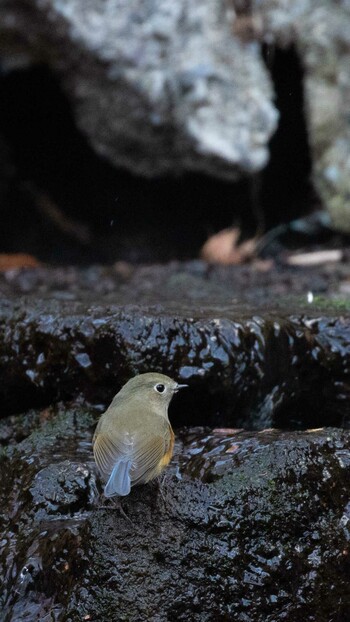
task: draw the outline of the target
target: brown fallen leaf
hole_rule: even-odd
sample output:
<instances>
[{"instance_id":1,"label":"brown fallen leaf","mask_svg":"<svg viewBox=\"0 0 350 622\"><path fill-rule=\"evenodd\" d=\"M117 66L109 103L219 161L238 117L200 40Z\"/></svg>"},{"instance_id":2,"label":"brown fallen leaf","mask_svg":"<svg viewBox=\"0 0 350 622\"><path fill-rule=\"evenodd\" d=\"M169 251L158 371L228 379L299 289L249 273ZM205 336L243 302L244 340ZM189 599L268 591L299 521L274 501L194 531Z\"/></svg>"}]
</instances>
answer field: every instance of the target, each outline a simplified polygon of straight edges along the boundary
<instances>
[{"instance_id":1,"label":"brown fallen leaf","mask_svg":"<svg viewBox=\"0 0 350 622\"><path fill-rule=\"evenodd\" d=\"M225 229L212 236L206 241L201 250L201 258L209 263L226 265L243 263L250 259L254 256L257 241L255 237L239 243L241 233L240 229L236 227Z\"/></svg>"},{"instance_id":2,"label":"brown fallen leaf","mask_svg":"<svg viewBox=\"0 0 350 622\"><path fill-rule=\"evenodd\" d=\"M13 254L0 254L0 272L4 272L10 270L15 269L40 267L40 262L33 256L28 254L22 253L15 253Z\"/></svg>"}]
</instances>

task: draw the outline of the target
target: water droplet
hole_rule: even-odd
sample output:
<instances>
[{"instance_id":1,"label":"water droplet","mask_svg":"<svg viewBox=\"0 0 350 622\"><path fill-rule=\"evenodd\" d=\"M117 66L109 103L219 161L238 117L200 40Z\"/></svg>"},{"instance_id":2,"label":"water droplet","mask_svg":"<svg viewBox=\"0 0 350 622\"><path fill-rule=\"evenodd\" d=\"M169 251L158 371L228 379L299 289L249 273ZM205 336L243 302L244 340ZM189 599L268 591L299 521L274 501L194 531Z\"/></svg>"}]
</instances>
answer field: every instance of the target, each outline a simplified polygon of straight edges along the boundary
<instances>
[{"instance_id":1,"label":"water droplet","mask_svg":"<svg viewBox=\"0 0 350 622\"><path fill-rule=\"evenodd\" d=\"M80 353L75 356L75 358L76 360L81 367L86 368L92 365L91 359L90 358L87 353Z\"/></svg>"},{"instance_id":2,"label":"water droplet","mask_svg":"<svg viewBox=\"0 0 350 622\"><path fill-rule=\"evenodd\" d=\"M36 379L37 375L35 371L31 370L26 370L26 374L30 379L33 383L36 383Z\"/></svg>"}]
</instances>

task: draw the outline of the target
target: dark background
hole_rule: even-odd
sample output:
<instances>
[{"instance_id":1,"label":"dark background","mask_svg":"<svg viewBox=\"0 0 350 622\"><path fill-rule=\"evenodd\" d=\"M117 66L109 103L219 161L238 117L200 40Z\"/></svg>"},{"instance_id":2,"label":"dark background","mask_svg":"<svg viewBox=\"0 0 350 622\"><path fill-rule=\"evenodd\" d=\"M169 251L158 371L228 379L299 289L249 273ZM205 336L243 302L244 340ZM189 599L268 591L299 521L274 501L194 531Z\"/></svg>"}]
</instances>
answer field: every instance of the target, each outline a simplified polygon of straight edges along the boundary
<instances>
[{"instance_id":1,"label":"dark background","mask_svg":"<svg viewBox=\"0 0 350 622\"><path fill-rule=\"evenodd\" d=\"M76 127L69 103L54 75L44 66L3 75L0 80L0 161L3 165L0 185L1 205L0 253L26 252L43 261L56 264L110 263L121 259L134 263L164 261L197 257L203 244L210 235L228 226L239 225L244 237L264 232L274 226L311 212L318 202L309 180L311 165L304 114L301 67L295 49L283 50L265 46L263 50L264 58L272 74L280 117L279 127L270 144L271 159L266 169L256 176L232 183L197 174L189 174L182 177L148 180L114 168L105 160L96 155L85 138Z\"/></svg>"}]
</instances>

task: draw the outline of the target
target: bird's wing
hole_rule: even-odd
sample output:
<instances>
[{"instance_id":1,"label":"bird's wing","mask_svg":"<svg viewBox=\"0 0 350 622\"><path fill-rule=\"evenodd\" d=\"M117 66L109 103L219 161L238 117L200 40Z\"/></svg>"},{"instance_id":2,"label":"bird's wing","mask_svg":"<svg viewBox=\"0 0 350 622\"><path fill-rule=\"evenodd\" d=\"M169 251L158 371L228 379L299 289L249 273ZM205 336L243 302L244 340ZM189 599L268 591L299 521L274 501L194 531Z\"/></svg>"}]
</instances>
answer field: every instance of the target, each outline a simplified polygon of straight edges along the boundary
<instances>
[{"instance_id":1,"label":"bird's wing","mask_svg":"<svg viewBox=\"0 0 350 622\"><path fill-rule=\"evenodd\" d=\"M146 482L155 477L170 460L172 452L174 436L170 424L164 419L160 417L160 421L156 421L156 429L153 433L148 429L148 434L141 429L133 434L125 434L121 437L114 434L112 439L111 434L107 435L100 431L95 434L93 447L95 460L99 470L106 480L109 478L113 470L118 463L131 462L130 475L132 484Z\"/></svg>"},{"instance_id":2,"label":"bird's wing","mask_svg":"<svg viewBox=\"0 0 350 622\"><path fill-rule=\"evenodd\" d=\"M148 439L143 438L137 439L131 473L132 483L136 484L148 481L160 473L163 467L167 465L170 460L172 453L174 441L174 435L171 426L166 420L162 420L158 426L157 434Z\"/></svg>"},{"instance_id":3,"label":"bird's wing","mask_svg":"<svg viewBox=\"0 0 350 622\"><path fill-rule=\"evenodd\" d=\"M108 478L116 464L120 461L124 461L130 457L132 461L133 447L133 440L126 435L125 438L119 438L114 435L113 440L108 436L100 432L94 436L94 444L93 448L95 460L98 468L102 475L106 478Z\"/></svg>"},{"instance_id":4,"label":"bird's wing","mask_svg":"<svg viewBox=\"0 0 350 622\"><path fill-rule=\"evenodd\" d=\"M164 436L156 436L151 439L139 443L134 456L133 465L131 472L132 483L136 484L149 481L152 477L156 475L159 468L166 449L166 442Z\"/></svg>"}]
</instances>

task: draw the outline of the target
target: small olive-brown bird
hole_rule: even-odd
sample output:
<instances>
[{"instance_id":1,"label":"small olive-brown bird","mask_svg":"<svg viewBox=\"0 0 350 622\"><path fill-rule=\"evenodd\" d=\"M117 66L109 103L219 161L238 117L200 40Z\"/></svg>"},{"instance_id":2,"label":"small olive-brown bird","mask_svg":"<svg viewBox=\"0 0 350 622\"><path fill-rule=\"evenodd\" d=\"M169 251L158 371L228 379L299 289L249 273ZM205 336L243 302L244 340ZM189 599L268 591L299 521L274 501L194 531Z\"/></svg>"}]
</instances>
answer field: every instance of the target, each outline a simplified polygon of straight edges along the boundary
<instances>
[{"instance_id":1,"label":"small olive-brown bird","mask_svg":"<svg viewBox=\"0 0 350 622\"><path fill-rule=\"evenodd\" d=\"M99 471L105 483L104 494L108 497L128 495L132 486L148 482L160 474L170 461L172 456L175 437L168 418L168 406L174 394L180 389L189 385L180 385L167 376L159 373L145 373L137 376L128 381L116 395L108 408L99 420L93 439L93 448L95 460Z\"/></svg>"}]
</instances>

